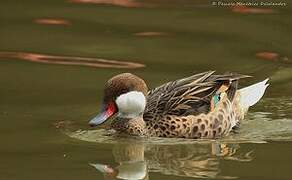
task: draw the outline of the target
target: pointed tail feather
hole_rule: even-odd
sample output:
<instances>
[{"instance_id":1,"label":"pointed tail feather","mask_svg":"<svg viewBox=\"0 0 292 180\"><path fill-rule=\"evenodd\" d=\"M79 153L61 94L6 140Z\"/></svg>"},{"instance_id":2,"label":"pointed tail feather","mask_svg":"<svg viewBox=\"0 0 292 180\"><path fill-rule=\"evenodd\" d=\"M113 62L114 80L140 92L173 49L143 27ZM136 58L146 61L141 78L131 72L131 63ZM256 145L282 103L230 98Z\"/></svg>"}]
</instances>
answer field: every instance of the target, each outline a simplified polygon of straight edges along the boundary
<instances>
[{"instance_id":1,"label":"pointed tail feather","mask_svg":"<svg viewBox=\"0 0 292 180\"><path fill-rule=\"evenodd\" d=\"M269 84L267 84L267 83L269 79L265 79L265 80L247 87L243 88L239 90L240 98L240 106L243 108L247 108L254 105L255 104L261 99L265 92L265 91Z\"/></svg>"}]
</instances>

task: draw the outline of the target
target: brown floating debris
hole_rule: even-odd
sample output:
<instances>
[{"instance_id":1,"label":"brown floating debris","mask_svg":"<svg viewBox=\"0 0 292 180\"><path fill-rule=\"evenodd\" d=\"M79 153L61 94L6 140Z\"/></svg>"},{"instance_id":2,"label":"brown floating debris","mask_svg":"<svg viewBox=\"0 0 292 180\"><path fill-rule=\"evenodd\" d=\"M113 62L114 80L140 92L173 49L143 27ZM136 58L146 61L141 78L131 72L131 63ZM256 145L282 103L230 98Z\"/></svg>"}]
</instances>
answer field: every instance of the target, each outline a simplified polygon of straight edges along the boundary
<instances>
[{"instance_id":1,"label":"brown floating debris","mask_svg":"<svg viewBox=\"0 0 292 180\"><path fill-rule=\"evenodd\" d=\"M273 9L263 8L257 8L249 7L242 5L238 5L236 6L232 6L231 10L233 11L231 12L246 14L271 14L275 12Z\"/></svg>"},{"instance_id":2,"label":"brown floating debris","mask_svg":"<svg viewBox=\"0 0 292 180\"><path fill-rule=\"evenodd\" d=\"M38 24L54 25L71 25L71 21L70 23L68 20L57 18L38 18L40 19L35 19L34 22Z\"/></svg>"},{"instance_id":3,"label":"brown floating debris","mask_svg":"<svg viewBox=\"0 0 292 180\"><path fill-rule=\"evenodd\" d=\"M0 52L0 58L13 58L34 62L49 64L71 65L84 66L92 67L111 68L126 68L130 69L137 68L145 67L145 65L143 64L125 61L108 60L99 58L82 57L66 56L60 56L41 54L34 53L18 52Z\"/></svg>"},{"instance_id":4,"label":"brown floating debris","mask_svg":"<svg viewBox=\"0 0 292 180\"><path fill-rule=\"evenodd\" d=\"M77 3L92 4L96 4L109 5L113 5L118 6L131 8L142 7L143 5L142 3L138 2L135 0L69 0L69 2L73 3Z\"/></svg>"},{"instance_id":5,"label":"brown floating debris","mask_svg":"<svg viewBox=\"0 0 292 180\"><path fill-rule=\"evenodd\" d=\"M164 36L169 34L165 32L154 32L148 31L150 32L142 32L134 33L135 36Z\"/></svg>"},{"instance_id":6,"label":"brown floating debris","mask_svg":"<svg viewBox=\"0 0 292 180\"><path fill-rule=\"evenodd\" d=\"M285 56L281 56L281 55L275 52L271 52L263 51L265 52L260 52L256 53L256 55L255 56L260 59L272 61L274 61L286 63L292 63L289 59L289 58Z\"/></svg>"},{"instance_id":7,"label":"brown floating debris","mask_svg":"<svg viewBox=\"0 0 292 180\"><path fill-rule=\"evenodd\" d=\"M274 52L258 52L257 54L256 52L256 57L262 59L274 61L279 60L279 54Z\"/></svg>"}]
</instances>

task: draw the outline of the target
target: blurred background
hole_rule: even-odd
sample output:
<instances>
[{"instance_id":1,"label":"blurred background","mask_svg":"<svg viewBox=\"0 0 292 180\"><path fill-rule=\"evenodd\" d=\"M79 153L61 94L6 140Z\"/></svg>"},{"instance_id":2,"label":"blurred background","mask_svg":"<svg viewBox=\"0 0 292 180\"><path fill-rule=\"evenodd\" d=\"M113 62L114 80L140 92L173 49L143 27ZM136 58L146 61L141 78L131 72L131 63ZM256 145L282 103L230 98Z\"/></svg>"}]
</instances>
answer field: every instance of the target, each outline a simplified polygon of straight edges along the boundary
<instances>
[{"instance_id":1,"label":"blurred background","mask_svg":"<svg viewBox=\"0 0 292 180\"><path fill-rule=\"evenodd\" d=\"M207 178L228 179L232 178L249 179L291 179L292 141L292 48L292 6L286 1L271 3L264 1L238 1L237 6L225 1L193 0L54 0L47 1L27 0L1 1L0 12L0 139L1 143L0 152L0 179L85 179L169 179ZM143 77L151 89L165 82L207 70L215 70L219 73L234 72L254 76L241 82L241 87L270 77L270 85L262 101L252 108L239 133L223 139L214 141L195 141L150 139L150 140L109 138L102 129L90 129L87 125L88 120L98 112L104 83L113 75L124 72L130 72Z\"/></svg>"}]
</instances>

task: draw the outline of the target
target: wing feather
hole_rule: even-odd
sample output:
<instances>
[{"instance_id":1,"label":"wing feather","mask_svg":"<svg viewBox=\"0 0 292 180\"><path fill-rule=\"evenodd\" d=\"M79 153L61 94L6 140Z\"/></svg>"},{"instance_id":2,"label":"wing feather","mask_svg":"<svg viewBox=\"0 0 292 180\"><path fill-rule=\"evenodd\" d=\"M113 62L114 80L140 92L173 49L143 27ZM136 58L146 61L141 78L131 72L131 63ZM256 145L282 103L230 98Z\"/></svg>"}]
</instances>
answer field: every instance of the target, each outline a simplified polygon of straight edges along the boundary
<instances>
[{"instance_id":1,"label":"wing feather","mask_svg":"<svg viewBox=\"0 0 292 180\"><path fill-rule=\"evenodd\" d=\"M143 116L145 121L150 120L154 120L162 117L165 115L170 115L185 116L190 114L195 115L203 113L208 113L210 110L210 101L218 89L224 84L233 84L232 82L242 78L249 77L244 75L235 74L213 75L215 71L209 71L194 75L178 80L169 82L162 85L148 92L147 103L145 111ZM234 87L233 92L237 90L237 86L229 86Z\"/></svg>"}]
</instances>

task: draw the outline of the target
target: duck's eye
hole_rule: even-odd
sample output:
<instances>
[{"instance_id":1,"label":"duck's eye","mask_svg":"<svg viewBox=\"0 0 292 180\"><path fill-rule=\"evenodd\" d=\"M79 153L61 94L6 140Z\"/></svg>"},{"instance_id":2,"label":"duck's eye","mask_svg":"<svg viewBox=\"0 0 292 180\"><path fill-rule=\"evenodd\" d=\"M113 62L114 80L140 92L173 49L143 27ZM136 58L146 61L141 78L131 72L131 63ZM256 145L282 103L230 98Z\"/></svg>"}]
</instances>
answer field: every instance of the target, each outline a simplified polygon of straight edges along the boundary
<instances>
[{"instance_id":1,"label":"duck's eye","mask_svg":"<svg viewBox=\"0 0 292 180\"><path fill-rule=\"evenodd\" d=\"M120 94L124 94L128 92L129 92L129 90L125 88L121 89L119 94L122 95Z\"/></svg>"}]
</instances>

